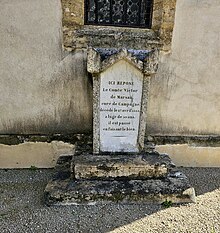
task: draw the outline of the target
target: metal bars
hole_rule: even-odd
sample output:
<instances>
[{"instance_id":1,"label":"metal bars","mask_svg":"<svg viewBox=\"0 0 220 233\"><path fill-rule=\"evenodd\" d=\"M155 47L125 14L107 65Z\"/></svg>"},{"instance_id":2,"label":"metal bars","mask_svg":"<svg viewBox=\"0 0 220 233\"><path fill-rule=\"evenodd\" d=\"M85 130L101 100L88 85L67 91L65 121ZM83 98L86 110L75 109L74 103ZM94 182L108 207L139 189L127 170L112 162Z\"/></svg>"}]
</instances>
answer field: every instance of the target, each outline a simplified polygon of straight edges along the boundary
<instances>
[{"instance_id":1,"label":"metal bars","mask_svg":"<svg viewBox=\"0 0 220 233\"><path fill-rule=\"evenodd\" d=\"M150 28L151 26L153 6L153 0L85 0L85 24L95 25L118 26L131 27Z\"/></svg>"}]
</instances>

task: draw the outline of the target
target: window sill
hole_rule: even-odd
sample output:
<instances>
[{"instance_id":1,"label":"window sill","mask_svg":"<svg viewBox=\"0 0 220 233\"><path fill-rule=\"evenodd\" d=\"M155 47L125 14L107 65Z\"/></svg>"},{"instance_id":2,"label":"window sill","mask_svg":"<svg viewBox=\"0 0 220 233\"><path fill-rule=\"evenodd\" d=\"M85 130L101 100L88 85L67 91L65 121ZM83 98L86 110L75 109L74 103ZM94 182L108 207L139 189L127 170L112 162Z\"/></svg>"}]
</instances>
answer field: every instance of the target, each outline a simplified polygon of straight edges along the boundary
<instances>
[{"instance_id":1,"label":"window sill","mask_svg":"<svg viewBox=\"0 0 220 233\"><path fill-rule=\"evenodd\" d=\"M161 43L155 32L151 29L135 28L108 26L104 26L84 25L83 27L75 31L74 42L76 47L81 48L90 46L92 47L115 48L122 48L122 47L130 49L149 49L161 47Z\"/></svg>"}]
</instances>

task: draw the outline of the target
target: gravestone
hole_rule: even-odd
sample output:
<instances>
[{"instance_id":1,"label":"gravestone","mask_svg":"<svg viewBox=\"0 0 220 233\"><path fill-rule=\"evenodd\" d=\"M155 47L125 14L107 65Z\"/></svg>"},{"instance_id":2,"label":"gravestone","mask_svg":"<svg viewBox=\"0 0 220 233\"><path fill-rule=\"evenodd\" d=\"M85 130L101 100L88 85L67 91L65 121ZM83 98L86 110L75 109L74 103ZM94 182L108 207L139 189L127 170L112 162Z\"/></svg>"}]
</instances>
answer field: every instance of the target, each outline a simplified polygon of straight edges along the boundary
<instances>
[{"instance_id":1,"label":"gravestone","mask_svg":"<svg viewBox=\"0 0 220 233\"><path fill-rule=\"evenodd\" d=\"M157 71L157 65L158 51L136 50L128 50L124 49L120 50L112 49L94 49L90 48L88 55L88 70L93 76L94 91L93 106L93 114L94 118L93 131L93 153L108 152L138 152L144 149L144 140L146 121L146 113L147 101L150 77Z\"/></svg>"},{"instance_id":2,"label":"gravestone","mask_svg":"<svg viewBox=\"0 0 220 233\"><path fill-rule=\"evenodd\" d=\"M100 106L99 110L100 130L100 151L111 152L139 152L138 139L139 127L141 108L143 81L143 74L125 60L121 60L105 71L100 74Z\"/></svg>"},{"instance_id":3,"label":"gravestone","mask_svg":"<svg viewBox=\"0 0 220 233\"><path fill-rule=\"evenodd\" d=\"M100 73L93 73L95 86L97 90L94 90L97 94L94 99L94 124L97 128L94 128L94 153L105 152L139 152L143 147L144 130L142 130L143 125L145 125L145 110L146 106L145 99L141 97L147 93L148 87L149 76L144 77L143 68L143 62L136 57L136 60L132 59L132 53L130 53L126 50L123 50L118 53L111 55L111 59L106 62L96 71ZM90 62L88 66L88 71L94 72L94 63ZM99 50L99 51L104 57L110 50ZM148 55L148 51L139 51L142 56L143 57ZM97 51L91 50L90 49L90 55L88 59Z\"/></svg>"},{"instance_id":4,"label":"gravestone","mask_svg":"<svg viewBox=\"0 0 220 233\"><path fill-rule=\"evenodd\" d=\"M117 202L130 203L142 203L171 201L177 203L193 202L195 198L194 190L190 185L186 176L180 172L178 172L170 159L168 155L160 154L153 150L149 151L144 145L145 129L147 122L147 103L150 79L156 72L158 64L158 51L115 49L91 48L88 51L88 62L87 66L88 72L92 74L93 82L93 148L89 147L90 143L82 140L75 152L72 156L60 156L56 167L57 171L56 177L47 186L45 190L45 198L47 205L60 204L80 204Z\"/></svg>"}]
</instances>

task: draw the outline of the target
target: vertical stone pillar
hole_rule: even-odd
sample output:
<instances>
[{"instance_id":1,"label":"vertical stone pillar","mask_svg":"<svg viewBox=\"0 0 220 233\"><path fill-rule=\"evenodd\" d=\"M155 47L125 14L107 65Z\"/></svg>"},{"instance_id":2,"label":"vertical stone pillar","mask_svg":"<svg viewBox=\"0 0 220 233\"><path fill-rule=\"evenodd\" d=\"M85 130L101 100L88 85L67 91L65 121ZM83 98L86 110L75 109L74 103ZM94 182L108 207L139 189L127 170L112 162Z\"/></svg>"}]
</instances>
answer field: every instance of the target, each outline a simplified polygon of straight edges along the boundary
<instances>
[{"instance_id":1,"label":"vertical stone pillar","mask_svg":"<svg viewBox=\"0 0 220 233\"><path fill-rule=\"evenodd\" d=\"M88 63L87 68L93 77L93 153L97 154L105 152L110 153L120 153L124 152L129 153L137 153L142 151L144 147L144 140L146 121L146 116L148 93L150 77L156 72L158 64L158 51L117 49L90 48L88 54Z\"/></svg>"}]
</instances>

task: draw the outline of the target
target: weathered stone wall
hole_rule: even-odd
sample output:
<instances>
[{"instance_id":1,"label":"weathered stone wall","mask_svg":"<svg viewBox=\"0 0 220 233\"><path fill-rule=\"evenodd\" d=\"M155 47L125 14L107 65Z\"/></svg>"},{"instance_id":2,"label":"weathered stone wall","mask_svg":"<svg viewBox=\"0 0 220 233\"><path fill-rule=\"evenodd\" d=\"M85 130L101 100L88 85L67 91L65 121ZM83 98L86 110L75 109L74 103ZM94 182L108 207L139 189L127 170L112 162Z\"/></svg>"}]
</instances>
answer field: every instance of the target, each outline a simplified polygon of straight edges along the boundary
<instances>
[{"instance_id":1,"label":"weathered stone wall","mask_svg":"<svg viewBox=\"0 0 220 233\"><path fill-rule=\"evenodd\" d=\"M159 145L155 148L160 152L169 154L174 162L178 165L186 166L219 167L220 163L219 154L220 154L219 139L220 129L219 125L220 105L219 91L220 83L219 77L220 75L220 50L219 46L220 40L220 2L216 0L211 1L207 0L195 1L197 0L188 0L182 1L177 1L176 17L172 43L172 53L170 54L161 56L161 61L158 74L151 81L151 86L150 101L148 110L148 121L147 130L148 134L157 135L160 140L152 140ZM178 135L174 141L169 139L174 135ZM196 138L195 135L201 135ZM165 136L170 134L170 137Z\"/></svg>"},{"instance_id":2,"label":"weathered stone wall","mask_svg":"<svg viewBox=\"0 0 220 233\"><path fill-rule=\"evenodd\" d=\"M176 0L163 0L162 17L162 19L159 31L160 37L163 42L163 50L165 51L169 51L171 47L172 36L173 32L175 16L176 6Z\"/></svg>"},{"instance_id":3,"label":"weathered stone wall","mask_svg":"<svg viewBox=\"0 0 220 233\"><path fill-rule=\"evenodd\" d=\"M176 0L154 0L153 13L152 25L152 29L138 29L110 27L84 25L84 0L79 0L75 1L69 0L62 0L63 18L64 45L67 50L72 50L76 48L86 48L89 46L115 47L140 48L144 49L145 48L158 47L159 40L164 46L163 47L164 50L169 50L171 42L175 15ZM155 41L157 42L155 46Z\"/></svg>"},{"instance_id":4,"label":"weathered stone wall","mask_svg":"<svg viewBox=\"0 0 220 233\"><path fill-rule=\"evenodd\" d=\"M87 46L115 47L146 48L161 47L164 52L170 51L176 0L154 0L153 30L143 29L137 29L105 27L84 26L84 8L82 0L53 0L49 1L41 0L2 0L0 11L0 84L0 134L6 134L6 136L13 134L33 134L42 135L92 132L92 82L86 71L86 52ZM216 0L183 0L178 0L172 44L172 53L161 53L159 72L151 81L150 103L148 109L148 115L147 134L164 136L169 135L178 135L185 137L185 135L220 135L219 117L220 111L219 86L220 66L219 62L220 2ZM21 146L0 142L0 165L13 164L13 167L30 167L31 164L43 167L53 166L61 148L62 153L69 153L73 148L73 143L61 137L50 141L24 141ZM188 146L179 148L171 146L157 148L162 152L169 152L178 165L218 165L219 144L217 142L206 154L200 152L204 146L188 149ZM62 45L72 52L63 51ZM193 157L189 159L193 149ZM185 151L189 154L184 158ZM45 149L38 151L40 147ZM24 162L19 163L19 159Z\"/></svg>"},{"instance_id":5,"label":"weathered stone wall","mask_svg":"<svg viewBox=\"0 0 220 233\"><path fill-rule=\"evenodd\" d=\"M83 24L84 26L84 1L82 0L73 0L75 1L69 0L61 0L62 6L62 11L63 13L62 18L63 32L64 44L66 49L68 50L72 50L73 48L73 44L74 30L80 28Z\"/></svg>"},{"instance_id":6,"label":"weathered stone wall","mask_svg":"<svg viewBox=\"0 0 220 233\"><path fill-rule=\"evenodd\" d=\"M118 28L111 27L107 29L105 27L83 26L84 22L84 0L78 0L74 1L70 0L53 0L49 2L41 0L36 3L32 1L25 0L11 1L5 0L1 3L0 16L1 25L0 30L1 39L0 46L1 52L0 75L1 86L0 87L1 96L0 109L1 113L0 124L0 134L43 134L66 133L78 133L87 132L92 130L92 84L86 71L86 53L85 49L89 46L112 47L128 47L136 49L162 47L162 42L158 37L165 18L162 14L164 6L168 7L170 5L160 0L155 0L154 5L153 30L144 29ZM62 50L63 37L66 48L73 51L69 53ZM173 8L176 1L170 1ZM171 15L172 20L174 19L174 15ZM81 50L74 50L77 48Z\"/></svg>"}]
</instances>

